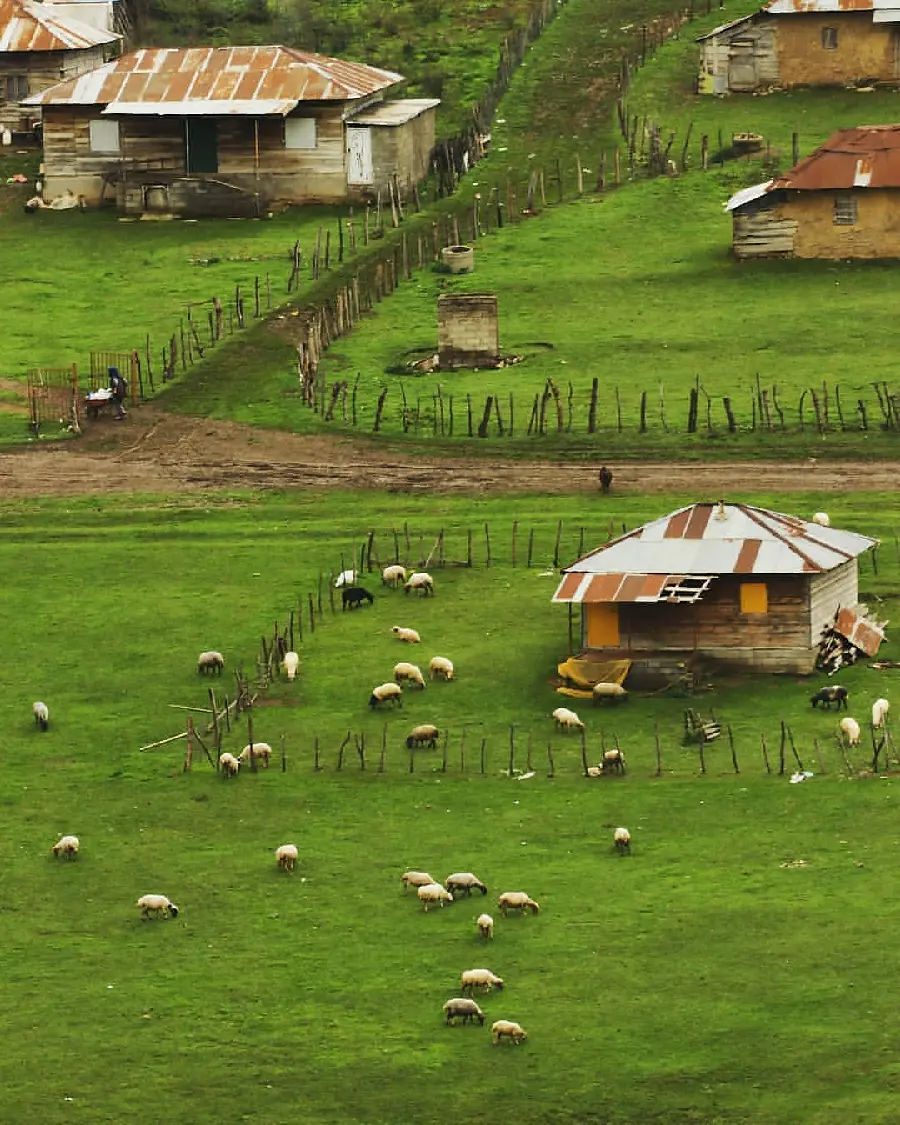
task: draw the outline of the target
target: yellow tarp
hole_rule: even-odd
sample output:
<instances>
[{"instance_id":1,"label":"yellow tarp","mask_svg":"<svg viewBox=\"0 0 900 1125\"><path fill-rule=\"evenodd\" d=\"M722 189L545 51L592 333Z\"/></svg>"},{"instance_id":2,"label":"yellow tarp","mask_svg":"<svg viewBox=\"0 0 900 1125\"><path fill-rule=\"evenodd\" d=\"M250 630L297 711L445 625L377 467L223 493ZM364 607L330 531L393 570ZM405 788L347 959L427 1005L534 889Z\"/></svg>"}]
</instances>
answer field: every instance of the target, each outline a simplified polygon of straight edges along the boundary
<instances>
[{"instance_id":1,"label":"yellow tarp","mask_svg":"<svg viewBox=\"0 0 900 1125\"><path fill-rule=\"evenodd\" d=\"M570 658L557 667L558 675L565 681L565 685L556 689L559 693L581 697L590 697L594 685L598 683L613 683L622 684L630 669L632 662L626 659L599 661Z\"/></svg>"}]
</instances>

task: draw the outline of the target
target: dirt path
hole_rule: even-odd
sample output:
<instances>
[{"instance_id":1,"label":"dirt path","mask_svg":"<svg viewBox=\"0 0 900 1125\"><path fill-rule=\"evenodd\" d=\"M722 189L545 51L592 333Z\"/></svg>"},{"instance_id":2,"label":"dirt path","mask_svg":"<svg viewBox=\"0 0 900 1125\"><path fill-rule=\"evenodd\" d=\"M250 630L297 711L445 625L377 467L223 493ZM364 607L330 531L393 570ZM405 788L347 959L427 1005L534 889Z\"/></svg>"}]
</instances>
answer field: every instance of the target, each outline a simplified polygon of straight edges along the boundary
<instances>
[{"instance_id":1,"label":"dirt path","mask_svg":"<svg viewBox=\"0 0 900 1125\"><path fill-rule=\"evenodd\" d=\"M597 466L581 463L576 470L561 463L455 458L431 458L418 454L389 453L349 437L305 436L258 430L248 426L169 414L147 405L119 425L108 419L95 424L80 441L35 447L0 455L0 497L146 492L168 494L209 489L354 488L445 494L597 492ZM768 462L710 464L633 462L614 467L616 493L679 492L708 497L752 491L889 491L897 486L900 462L811 462L796 464Z\"/></svg>"}]
</instances>

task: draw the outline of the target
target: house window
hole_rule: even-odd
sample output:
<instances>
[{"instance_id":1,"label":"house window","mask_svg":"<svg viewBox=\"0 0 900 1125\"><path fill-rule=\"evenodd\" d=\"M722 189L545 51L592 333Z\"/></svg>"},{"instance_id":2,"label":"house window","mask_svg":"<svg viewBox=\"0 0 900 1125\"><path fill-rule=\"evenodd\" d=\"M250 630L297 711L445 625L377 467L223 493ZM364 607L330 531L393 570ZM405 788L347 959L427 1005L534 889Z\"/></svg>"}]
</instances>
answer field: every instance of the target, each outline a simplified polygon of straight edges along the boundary
<instances>
[{"instance_id":1,"label":"house window","mask_svg":"<svg viewBox=\"0 0 900 1125\"><path fill-rule=\"evenodd\" d=\"M741 613L747 615L763 615L768 613L768 598L767 585L763 583L740 583L740 603Z\"/></svg>"},{"instance_id":2,"label":"house window","mask_svg":"<svg viewBox=\"0 0 900 1125\"><path fill-rule=\"evenodd\" d=\"M835 197L833 208L833 221L835 225L855 225L857 222L857 200L855 196L849 195L840 195Z\"/></svg>"},{"instance_id":3,"label":"house window","mask_svg":"<svg viewBox=\"0 0 900 1125\"><path fill-rule=\"evenodd\" d=\"M286 149L299 150L316 149L316 122L314 118L298 118L285 118L284 127L284 143Z\"/></svg>"},{"instance_id":4,"label":"house window","mask_svg":"<svg viewBox=\"0 0 900 1125\"><path fill-rule=\"evenodd\" d=\"M824 27L821 31L821 44L824 49L837 49L838 45L838 29L835 27Z\"/></svg>"},{"instance_id":5,"label":"house window","mask_svg":"<svg viewBox=\"0 0 900 1125\"><path fill-rule=\"evenodd\" d=\"M91 120L89 124L90 136L90 151L96 153L119 153L120 148L119 125L118 121L106 119Z\"/></svg>"},{"instance_id":6,"label":"house window","mask_svg":"<svg viewBox=\"0 0 900 1125\"><path fill-rule=\"evenodd\" d=\"M14 75L5 76L5 100L9 102L15 102L23 100L28 96L28 79L26 75Z\"/></svg>"}]
</instances>

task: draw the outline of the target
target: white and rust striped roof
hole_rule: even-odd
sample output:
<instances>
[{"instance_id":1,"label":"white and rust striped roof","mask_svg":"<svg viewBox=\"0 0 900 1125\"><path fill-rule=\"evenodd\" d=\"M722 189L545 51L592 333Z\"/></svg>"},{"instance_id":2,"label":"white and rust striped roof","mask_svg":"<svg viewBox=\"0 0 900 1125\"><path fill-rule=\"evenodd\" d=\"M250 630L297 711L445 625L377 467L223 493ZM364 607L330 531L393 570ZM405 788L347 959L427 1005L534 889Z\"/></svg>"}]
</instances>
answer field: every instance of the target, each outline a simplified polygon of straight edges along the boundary
<instances>
[{"instance_id":1,"label":"white and rust striped roof","mask_svg":"<svg viewBox=\"0 0 900 1125\"><path fill-rule=\"evenodd\" d=\"M300 102L359 100L403 82L402 75L363 64L349 62L281 46L219 47L142 49L126 54L83 75L57 84L27 100L30 105L105 105L114 115L117 102L133 114L143 105L147 114L171 113L176 105L180 112L217 114L286 112Z\"/></svg>"},{"instance_id":2,"label":"white and rust striped roof","mask_svg":"<svg viewBox=\"0 0 900 1125\"><path fill-rule=\"evenodd\" d=\"M0 0L0 53L58 51L84 49L114 42L120 39L119 35L89 25L49 4L40 3L35 0Z\"/></svg>"},{"instance_id":3,"label":"white and rust striped roof","mask_svg":"<svg viewBox=\"0 0 900 1125\"><path fill-rule=\"evenodd\" d=\"M566 567L553 601L670 601L697 600L681 596L687 587L725 574L767 576L822 573L843 564L876 545L878 541L860 534L818 524L746 504L697 503L641 526Z\"/></svg>"}]
</instances>

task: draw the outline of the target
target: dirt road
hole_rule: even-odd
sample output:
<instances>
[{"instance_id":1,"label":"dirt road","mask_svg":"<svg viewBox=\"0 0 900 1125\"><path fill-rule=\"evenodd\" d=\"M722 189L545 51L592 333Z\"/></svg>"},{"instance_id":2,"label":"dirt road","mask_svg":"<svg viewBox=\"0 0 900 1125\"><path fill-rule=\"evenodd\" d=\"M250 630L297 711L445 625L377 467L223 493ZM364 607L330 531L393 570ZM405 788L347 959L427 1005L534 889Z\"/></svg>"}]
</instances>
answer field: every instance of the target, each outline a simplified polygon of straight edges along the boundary
<instances>
[{"instance_id":1,"label":"dirt road","mask_svg":"<svg viewBox=\"0 0 900 1125\"><path fill-rule=\"evenodd\" d=\"M0 454L0 497L142 492L172 494L216 488L251 490L345 488L440 494L535 493L556 494L597 491L597 465L460 458L432 458L418 454L391 453L348 437L306 436L258 430L248 426L169 414L150 405L131 413L125 423L100 422L78 441L32 446L20 452ZM897 486L900 462L807 462L788 464L776 462L716 463L629 462L619 466L612 462L616 493L680 492L710 498L747 492L812 491L889 491Z\"/></svg>"}]
</instances>

